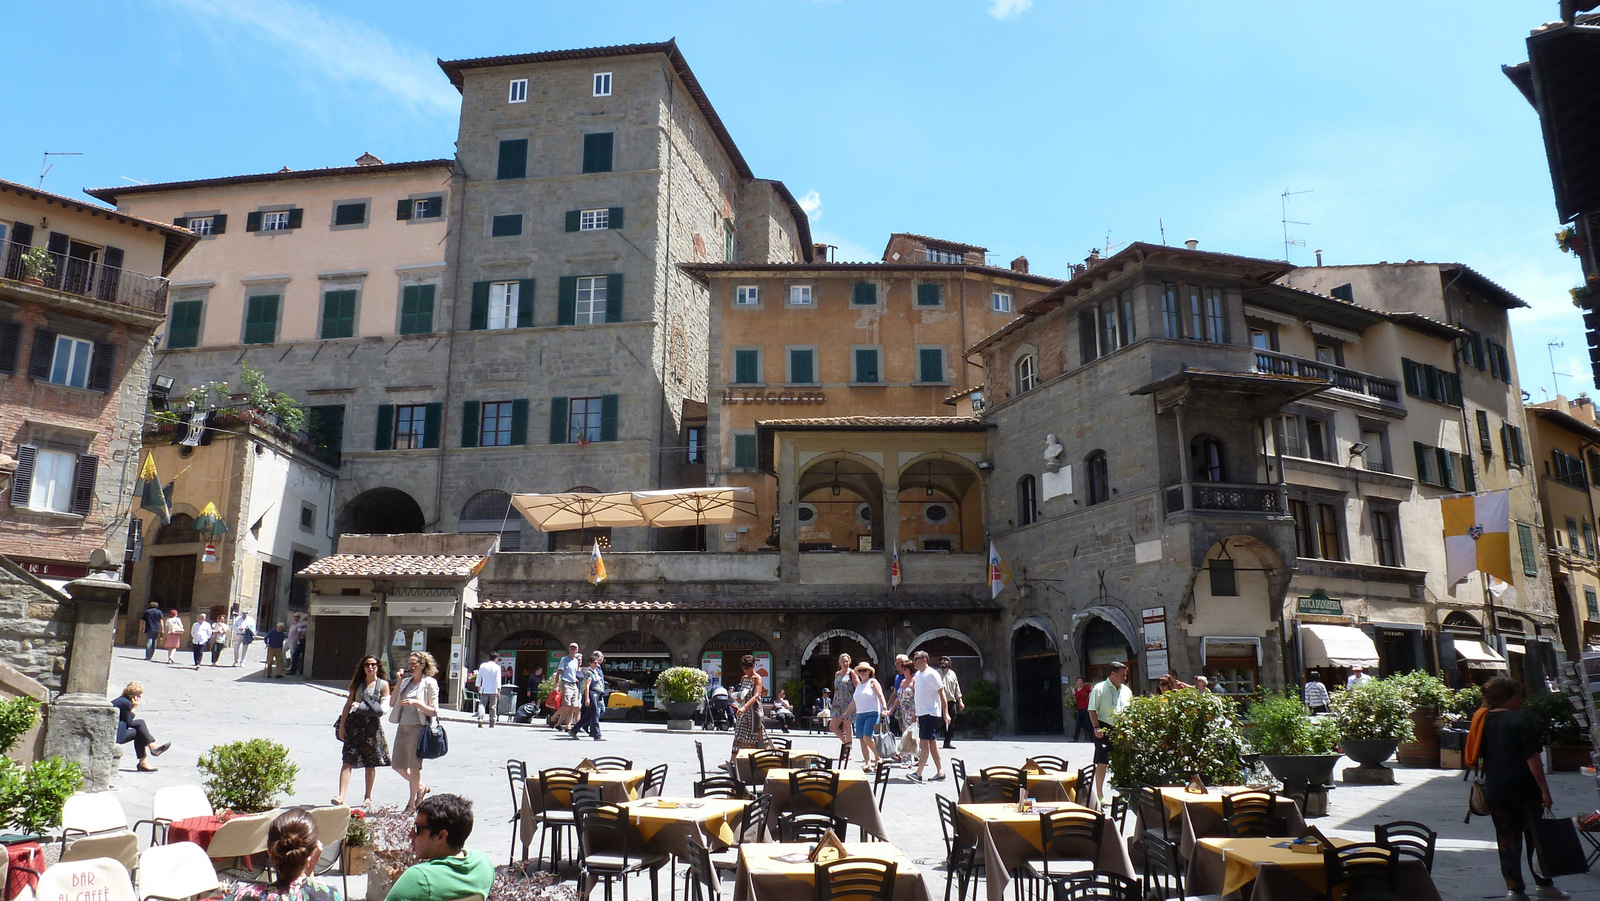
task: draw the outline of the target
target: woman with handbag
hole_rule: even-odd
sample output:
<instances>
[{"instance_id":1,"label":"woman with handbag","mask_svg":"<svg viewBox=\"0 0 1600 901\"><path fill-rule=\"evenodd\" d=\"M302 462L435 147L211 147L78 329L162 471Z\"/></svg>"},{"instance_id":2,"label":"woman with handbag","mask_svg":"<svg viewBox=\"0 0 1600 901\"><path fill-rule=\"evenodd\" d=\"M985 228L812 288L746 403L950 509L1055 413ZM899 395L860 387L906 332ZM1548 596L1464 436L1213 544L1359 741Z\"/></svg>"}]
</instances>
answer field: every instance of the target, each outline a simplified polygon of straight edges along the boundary
<instances>
[{"instance_id":1,"label":"woman with handbag","mask_svg":"<svg viewBox=\"0 0 1600 901\"><path fill-rule=\"evenodd\" d=\"M176 609L171 609L163 625L163 646L168 652L166 663L173 664L176 650L180 647L186 629Z\"/></svg>"},{"instance_id":2,"label":"woman with handbag","mask_svg":"<svg viewBox=\"0 0 1600 901\"><path fill-rule=\"evenodd\" d=\"M871 664L864 660L854 668L855 684L852 696L855 715L853 728L861 747L863 771L873 770L875 760L881 761L876 744L877 727L881 716L888 704Z\"/></svg>"},{"instance_id":3,"label":"woman with handbag","mask_svg":"<svg viewBox=\"0 0 1600 901\"><path fill-rule=\"evenodd\" d=\"M1537 822L1545 810L1553 806L1540 755L1542 744L1538 727L1530 715L1522 710L1522 687L1507 676L1496 676L1483 686L1483 698L1488 710L1484 717L1480 751L1483 776L1483 793L1495 830L1502 872L1511 901L1527 901L1521 863L1524 838L1538 854L1540 865L1536 870L1529 859L1540 899L1562 899L1572 897L1555 886L1552 879L1543 872L1547 868L1544 851L1538 839Z\"/></svg>"},{"instance_id":4,"label":"woman with handbag","mask_svg":"<svg viewBox=\"0 0 1600 901\"><path fill-rule=\"evenodd\" d=\"M362 806L369 808L377 769L390 766L391 762L380 721L390 692L383 665L376 656L368 655L362 659L351 681L345 704L336 725L336 736L343 743L338 795L331 800L334 805L343 805L352 770L357 766L365 768L366 791Z\"/></svg>"},{"instance_id":5,"label":"woman with handbag","mask_svg":"<svg viewBox=\"0 0 1600 901\"><path fill-rule=\"evenodd\" d=\"M915 687L914 670L908 659L901 655L896 664L901 676L891 707L891 714L901 727L901 735L898 750L898 762L908 767L917 757L917 722L914 697Z\"/></svg>"},{"instance_id":6,"label":"woman with handbag","mask_svg":"<svg viewBox=\"0 0 1600 901\"><path fill-rule=\"evenodd\" d=\"M430 789L421 783L422 761L419 745L430 722L437 714L439 690L436 680L437 666L434 658L430 653L418 651L409 655L406 675L399 683L393 694L399 700L393 705L390 720L398 724L392 757L393 767L411 785L406 810L413 811Z\"/></svg>"},{"instance_id":7,"label":"woman with handbag","mask_svg":"<svg viewBox=\"0 0 1600 901\"><path fill-rule=\"evenodd\" d=\"M736 694L734 735L729 760L725 768L731 773L735 771L737 756L739 749L761 749L766 747L761 700L765 690L762 677L756 670L753 655L745 654L741 659L742 678Z\"/></svg>"}]
</instances>

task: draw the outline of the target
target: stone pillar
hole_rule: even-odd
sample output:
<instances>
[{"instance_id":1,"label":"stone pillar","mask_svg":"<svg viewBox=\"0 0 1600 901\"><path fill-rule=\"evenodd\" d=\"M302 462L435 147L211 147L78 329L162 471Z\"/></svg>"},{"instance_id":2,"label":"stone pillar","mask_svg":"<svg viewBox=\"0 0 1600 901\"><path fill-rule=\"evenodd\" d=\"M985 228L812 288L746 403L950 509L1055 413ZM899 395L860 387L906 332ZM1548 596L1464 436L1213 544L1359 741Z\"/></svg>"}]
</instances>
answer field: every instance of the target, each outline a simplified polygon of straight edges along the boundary
<instances>
[{"instance_id":1,"label":"stone pillar","mask_svg":"<svg viewBox=\"0 0 1600 901\"><path fill-rule=\"evenodd\" d=\"M120 598L130 587L110 575L97 572L66 585L66 592L72 597L76 613L62 693L46 710L44 755L57 755L77 763L82 771L84 792L110 789L116 754L117 711L107 699L114 621Z\"/></svg>"},{"instance_id":2,"label":"stone pillar","mask_svg":"<svg viewBox=\"0 0 1600 901\"><path fill-rule=\"evenodd\" d=\"M882 494L882 520L880 531L883 543L883 554L886 562L885 573L888 572L887 562L896 550L898 538L901 530L900 509L900 475L894 452L885 453L885 476Z\"/></svg>"},{"instance_id":3,"label":"stone pillar","mask_svg":"<svg viewBox=\"0 0 1600 901\"><path fill-rule=\"evenodd\" d=\"M783 581L796 581L799 577L799 564L798 471L793 438L779 438L778 491L781 577Z\"/></svg>"}]
</instances>

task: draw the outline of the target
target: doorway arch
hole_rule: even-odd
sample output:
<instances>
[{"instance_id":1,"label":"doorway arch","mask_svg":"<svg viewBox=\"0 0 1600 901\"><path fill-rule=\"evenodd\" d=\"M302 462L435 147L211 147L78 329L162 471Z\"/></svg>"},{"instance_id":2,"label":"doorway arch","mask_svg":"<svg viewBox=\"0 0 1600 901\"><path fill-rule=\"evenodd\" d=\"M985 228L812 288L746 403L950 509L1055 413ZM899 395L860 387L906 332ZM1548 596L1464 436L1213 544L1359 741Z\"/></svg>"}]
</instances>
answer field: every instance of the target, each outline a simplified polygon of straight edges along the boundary
<instances>
[{"instance_id":1,"label":"doorway arch","mask_svg":"<svg viewBox=\"0 0 1600 901\"><path fill-rule=\"evenodd\" d=\"M418 503L406 492L395 488L383 487L366 491L355 497L345 505L338 519L338 528L341 533L362 534L387 534L420 533L425 529L424 515Z\"/></svg>"},{"instance_id":2,"label":"doorway arch","mask_svg":"<svg viewBox=\"0 0 1600 901\"><path fill-rule=\"evenodd\" d=\"M536 674L540 676L540 681L554 672L560 657L565 654L565 646L561 640L547 632L536 630L522 630L502 637L494 647L504 665L513 667L521 703L537 700L537 684L530 691L529 680Z\"/></svg>"},{"instance_id":3,"label":"doorway arch","mask_svg":"<svg viewBox=\"0 0 1600 901\"><path fill-rule=\"evenodd\" d=\"M698 661L702 669L723 685L737 687L742 679L741 659L746 653L756 657L757 671L767 669L766 688L770 694L777 695L771 671L773 664L771 646L765 639L754 633L741 630L729 630L714 636L702 647Z\"/></svg>"},{"instance_id":4,"label":"doorway arch","mask_svg":"<svg viewBox=\"0 0 1600 901\"><path fill-rule=\"evenodd\" d=\"M1061 698L1061 669L1060 658L1052 635L1034 617L1015 623L1011 636L1011 650L1013 662L1013 689L1016 729L1020 734L1061 734L1064 725Z\"/></svg>"},{"instance_id":5,"label":"doorway arch","mask_svg":"<svg viewBox=\"0 0 1600 901\"><path fill-rule=\"evenodd\" d=\"M823 688L831 687L839 653L849 653L853 664L867 660L877 667L878 655L872 643L859 633L848 629L831 629L820 633L812 639L801 656L802 692L807 708L820 696Z\"/></svg>"}]
</instances>

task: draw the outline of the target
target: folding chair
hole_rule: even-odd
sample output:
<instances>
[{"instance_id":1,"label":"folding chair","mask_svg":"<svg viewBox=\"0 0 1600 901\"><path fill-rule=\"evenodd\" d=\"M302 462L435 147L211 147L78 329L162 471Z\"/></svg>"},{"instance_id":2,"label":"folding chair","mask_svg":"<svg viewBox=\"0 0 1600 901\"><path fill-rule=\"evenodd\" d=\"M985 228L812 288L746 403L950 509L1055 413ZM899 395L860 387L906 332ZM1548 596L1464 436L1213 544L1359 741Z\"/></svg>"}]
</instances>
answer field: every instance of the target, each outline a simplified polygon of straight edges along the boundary
<instances>
[{"instance_id":1,"label":"folding chair","mask_svg":"<svg viewBox=\"0 0 1600 901\"><path fill-rule=\"evenodd\" d=\"M129 830L85 836L73 839L59 859L67 862L100 859L113 859L121 863L130 874L137 870L139 865L139 844L137 835Z\"/></svg>"},{"instance_id":2,"label":"folding chair","mask_svg":"<svg viewBox=\"0 0 1600 901\"><path fill-rule=\"evenodd\" d=\"M158 789L152 800L152 818L137 821L134 825L134 831L146 824L151 826L150 845L165 844L167 828L173 822L185 819L214 816L215 811L202 787L197 785L179 785Z\"/></svg>"},{"instance_id":3,"label":"folding chair","mask_svg":"<svg viewBox=\"0 0 1600 901\"><path fill-rule=\"evenodd\" d=\"M177 901L214 893L220 890L220 883L213 866L204 849L191 841L149 847L139 856L138 897L143 901Z\"/></svg>"}]
</instances>

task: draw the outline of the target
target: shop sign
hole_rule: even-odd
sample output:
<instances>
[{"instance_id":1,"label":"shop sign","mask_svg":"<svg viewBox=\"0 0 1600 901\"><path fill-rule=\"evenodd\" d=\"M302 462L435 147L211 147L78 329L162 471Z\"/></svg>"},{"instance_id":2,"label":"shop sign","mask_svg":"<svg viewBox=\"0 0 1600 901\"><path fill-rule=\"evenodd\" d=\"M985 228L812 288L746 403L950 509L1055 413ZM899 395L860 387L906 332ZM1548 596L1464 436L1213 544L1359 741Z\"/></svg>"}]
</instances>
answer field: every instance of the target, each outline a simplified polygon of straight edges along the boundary
<instances>
[{"instance_id":1,"label":"shop sign","mask_svg":"<svg viewBox=\"0 0 1600 901\"><path fill-rule=\"evenodd\" d=\"M388 616L426 618L448 620L454 615L456 603L454 600L436 601L415 601L397 600L391 598L387 605Z\"/></svg>"},{"instance_id":2,"label":"shop sign","mask_svg":"<svg viewBox=\"0 0 1600 901\"><path fill-rule=\"evenodd\" d=\"M708 693L716 689L721 683L722 661L720 652L703 652L699 666L707 675L709 680L707 687Z\"/></svg>"},{"instance_id":3,"label":"shop sign","mask_svg":"<svg viewBox=\"0 0 1600 901\"><path fill-rule=\"evenodd\" d=\"M425 630L413 630L411 638L411 650L414 652L421 652L425 651Z\"/></svg>"},{"instance_id":4,"label":"shop sign","mask_svg":"<svg viewBox=\"0 0 1600 901\"><path fill-rule=\"evenodd\" d=\"M463 648L461 642L452 642L450 650L449 673L449 677L453 679L459 678L461 672Z\"/></svg>"},{"instance_id":5,"label":"shop sign","mask_svg":"<svg viewBox=\"0 0 1600 901\"><path fill-rule=\"evenodd\" d=\"M1300 596L1297 601L1297 612L1303 614L1338 616L1344 615L1341 599L1330 599L1323 589L1317 589L1309 596Z\"/></svg>"},{"instance_id":6,"label":"shop sign","mask_svg":"<svg viewBox=\"0 0 1600 901\"><path fill-rule=\"evenodd\" d=\"M757 652L753 654L756 673L761 675L769 690L775 694L771 686L772 680L772 655L768 652Z\"/></svg>"},{"instance_id":7,"label":"shop sign","mask_svg":"<svg viewBox=\"0 0 1600 901\"><path fill-rule=\"evenodd\" d=\"M826 399L825 392L818 390L805 391L785 390L766 390L738 388L724 389L721 400L724 404L791 405L797 404L812 405L825 403Z\"/></svg>"},{"instance_id":8,"label":"shop sign","mask_svg":"<svg viewBox=\"0 0 1600 901\"><path fill-rule=\"evenodd\" d=\"M1169 668L1167 641L1166 610L1164 607L1142 609L1142 616L1145 647L1146 679L1156 679L1167 672Z\"/></svg>"},{"instance_id":9,"label":"shop sign","mask_svg":"<svg viewBox=\"0 0 1600 901\"><path fill-rule=\"evenodd\" d=\"M58 580L73 580L87 577L90 571L86 565L34 561L17 560L18 565L25 571L36 578L48 578Z\"/></svg>"},{"instance_id":10,"label":"shop sign","mask_svg":"<svg viewBox=\"0 0 1600 901\"><path fill-rule=\"evenodd\" d=\"M370 614L371 608L370 602L366 600L332 600L322 601L313 596L311 601L309 613L313 616L366 616Z\"/></svg>"},{"instance_id":11,"label":"shop sign","mask_svg":"<svg viewBox=\"0 0 1600 901\"><path fill-rule=\"evenodd\" d=\"M392 642L392 646L403 648L406 644L406 638L404 630L400 629L396 629L393 636Z\"/></svg>"},{"instance_id":12,"label":"shop sign","mask_svg":"<svg viewBox=\"0 0 1600 901\"><path fill-rule=\"evenodd\" d=\"M1126 646L1116 646L1092 648L1086 650L1090 665L1096 666L1105 665L1115 662L1126 662Z\"/></svg>"}]
</instances>

